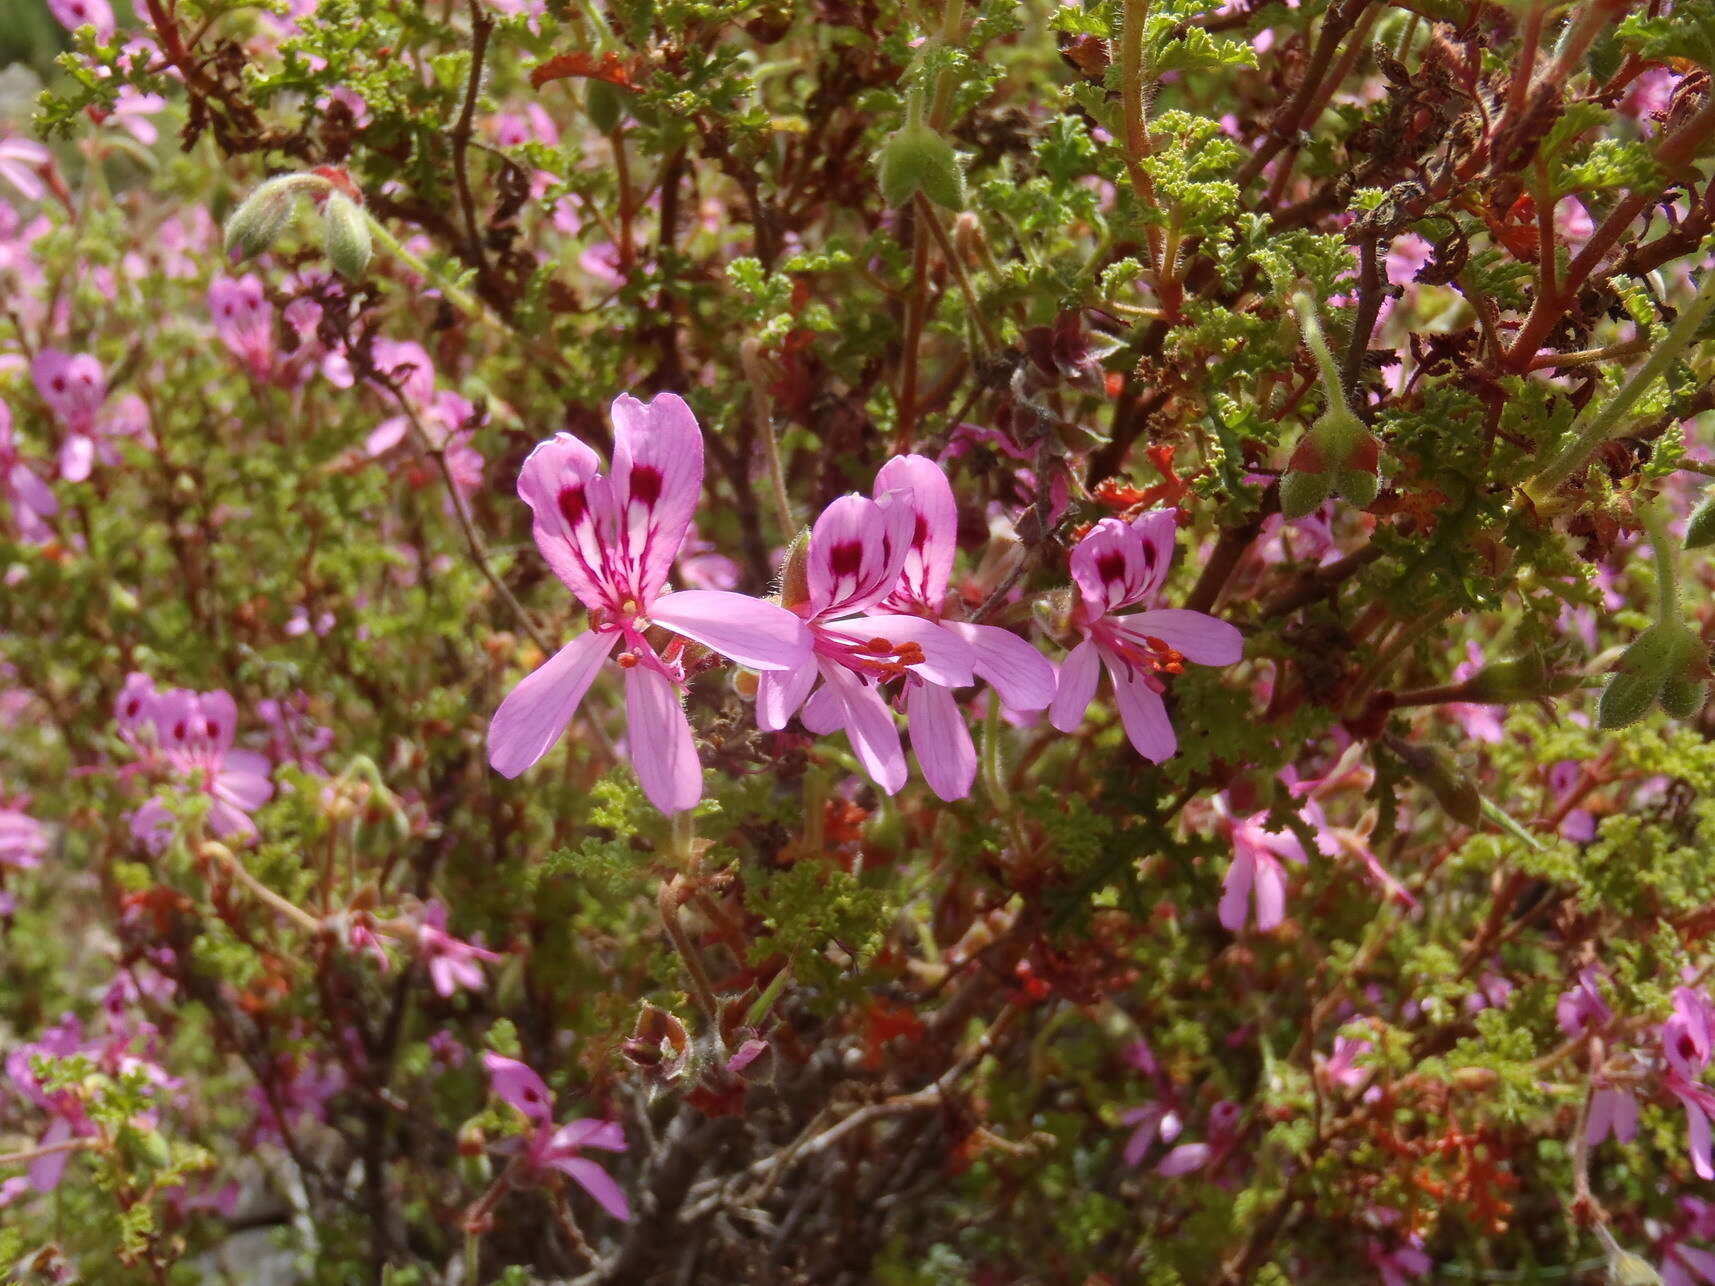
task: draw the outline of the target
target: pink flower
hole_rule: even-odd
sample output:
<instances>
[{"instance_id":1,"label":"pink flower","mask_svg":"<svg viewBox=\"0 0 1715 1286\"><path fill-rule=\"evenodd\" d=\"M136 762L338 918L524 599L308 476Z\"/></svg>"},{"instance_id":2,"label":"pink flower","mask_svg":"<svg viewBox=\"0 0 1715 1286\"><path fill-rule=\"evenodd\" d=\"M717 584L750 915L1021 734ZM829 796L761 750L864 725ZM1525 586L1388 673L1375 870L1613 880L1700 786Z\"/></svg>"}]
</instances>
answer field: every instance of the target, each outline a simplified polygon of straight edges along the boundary
<instances>
[{"instance_id":1,"label":"pink flower","mask_svg":"<svg viewBox=\"0 0 1715 1286\"><path fill-rule=\"evenodd\" d=\"M1574 1037L1603 1029L1612 1018L1612 1011L1601 995L1597 985L1597 971L1592 967L1586 967L1580 971L1578 984L1559 996L1556 1006L1557 1021L1565 1036Z\"/></svg>"},{"instance_id":2,"label":"pink flower","mask_svg":"<svg viewBox=\"0 0 1715 1286\"><path fill-rule=\"evenodd\" d=\"M533 1127L524 1147L523 1164L529 1173L555 1169L576 1181L612 1216L624 1222L630 1219L629 1201L613 1179L595 1163L578 1155L581 1149L592 1148L621 1153L628 1149L619 1123L578 1118L556 1128L553 1124L554 1102L552 1094L536 1072L520 1062L488 1051L482 1055L494 1093L522 1113Z\"/></svg>"},{"instance_id":3,"label":"pink flower","mask_svg":"<svg viewBox=\"0 0 1715 1286\"><path fill-rule=\"evenodd\" d=\"M139 143L146 147L151 146L159 140L159 130L150 118L166 108L166 99L158 94L141 91L131 85L124 85L119 91L113 108L106 118L106 122L125 130Z\"/></svg>"},{"instance_id":4,"label":"pink flower","mask_svg":"<svg viewBox=\"0 0 1715 1286\"><path fill-rule=\"evenodd\" d=\"M29 869L39 866L50 845L48 833L41 824L17 807L8 807L0 798L0 868Z\"/></svg>"},{"instance_id":5,"label":"pink flower","mask_svg":"<svg viewBox=\"0 0 1715 1286\"><path fill-rule=\"evenodd\" d=\"M603 662L619 643L629 725L628 752L645 794L662 812L675 813L696 804L702 793L702 774L679 693L686 679L683 640L690 639L745 666L764 671L793 670L810 646L803 625L779 606L718 589L666 592L667 575L682 546L702 487L702 433L689 407L677 396L663 393L647 404L624 394L612 403L615 443L611 473L602 474L596 452L568 433L538 444L520 471L519 494L531 508L536 545L555 573L589 609L590 627L515 687L498 709L489 727L490 764L510 778L532 765L559 739ZM656 624L678 635L659 653L644 633Z\"/></svg>"},{"instance_id":6,"label":"pink flower","mask_svg":"<svg viewBox=\"0 0 1715 1286\"><path fill-rule=\"evenodd\" d=\"M1221 666L1237 663L1243 652L1243 638L1233 625L1195 610L1154 608L1123 616L1114 614L1120 608L1153 602L1167 575L1175 544L1176 520L1173 510L1152 510L1128 525L1117 518L1102 519L1071 553L1070 570L1081 596L1072 620L1084 637L1063 662L1049 719L1062 732L1076 731L1097 689L1099 659L1110 675L1123 724L1135 750L1158 764L1176 753L1177 739L1161 696L1165 688L1161 675L1181 672L1184 661Z\"/></svg>"},{"instance_id":7,"label":"pink flower","mask_svg":"<svg viewBox=\"0 0 1715 1286\"><path fill-rule=\"evenodd\" d=\"M440 902L431 902L424 909L417 933L417 944L429 972L434 990L445 999L458 989L481 990L485 984L483 974L477 962L481 960L494 961L501 959L500 954L455 938L446 932L447 910Z\"/></svg>"},{"instance_id":8,"label":"pink flower","mask_svg":"<svg viewBox=\"0 0 1715 1286\"><path fill-rule=\"evenodd\" d=\"M875 501L852 493L836 500L816 519L805 548L793 557L803 568L802 601L787 604L807 624L814 651L789 671L763 673L757 696L758 723L766 730L781 730L802 706L802 724L817 736L843 728L864 770L890 795L903 787L908 770L896 727L881 684L906 675L947 689L974 683L972 650L959 636L922 617L882 612L866 614L894 592L910 561L923 559L916 535L918 513L909 493L894 491ZM956 743L951 728L929 729L929 722L946 710L931 703L913 708L912 717L925 719L918 741L920 760L926 743L947 754ZM951 777L925 763L925 775L949 788Z\"/></svg>"},{"instance_id":9,"label":"pink flower","mask_svg":"<svg viewBox=\"0 0 1715 1286\"><path fill-rule=\"evenodd\" d=\"M14 442L11 411L6 403L0 401L0 498L4 498L11 512L13 523L23 541L39 544L46 542L52 534L46 520L58 512L57 501L51 489L19 456Z\"/></svg>"},{"instance_id":10,"label":"pink flower","mask_svg":"<svg viewBox=\"0 0 1715 1286\"><path fill-rule=\"evenodd\" d=\"M1366 1244L1366 1254L1372 1266L1377 1269L1385 1286L1406 1286L1408 1277L1419 1277L1429 1272L1433 1263L1422 1247L1422 1238L1416 1234L1411 1234L1390 1247L1371 1239Z\"/></svg>"},{"instance_id":11,"label":"pink flower","mask_svg":"<svg viewBox=\"0 0 1715 1286\"><path fill-rule=\"evenodd\" d=\"M50 347L38 353L32 365L32 374L38 391L66 433L60 456L61 475L69 481L81 481L88 477L93 459L97 415L106 396L105 375L99 362L89 354L69 355Z\"/></svg>"},{"instance_id":12,"label":"pink flower","mask_svg":"<svg viewBox=\"0 0 1715 1286\"><path fill-rule=\"evenodd\" d=\"M1611 1135L1619 1142L1629 1142L1635 1137L1638 1123L1638 1103L1630 1091L1601 1083L1592 1095L1586 1128L1586 1138L1592 1148Z\"/></svg>"},{"instance_id":13,"label":"pink flower","mask_svg":"<svg viewBox=\"0 0 1715 1286\"><path fill-rule=\"evenodd\" d=\"M1166 1154L1156 1166L1157 1173L1170 1178L1217 1166L1237 1141L1239 1123L1243 1114L1242 1106L1231 1100L1221 1100L1211 1107L1205 1126L1206 1141L1179 1145Z\"/></svg>"},{"instance_id":14,"label":"pink flower","mask_svg":"<svg viewBox=\"0 0 1715 1286\"><path fill-rule=\"evenodd\" d=\"M944 618L949 582L956 551L958 508L943 469L924 456L908 455L889 460L879 472L873 489L877 500L896 493L905 496L916 515L912 539L897 583L881 607L936 623L953 644L970 649L972 674L990 683L1010 710L1040 711L1054 699L1055 676L1052 665L1024 639L1003 628ZM909 669L905 677L905 698L911 739L926 781L941 799L950 800L968 795L976 769L976 752L952 689Z\"/></svg>"},{"instance_id":15,"label":"pink flower","mask_svg":"<svg viewBox=\"0 0 1715 1286\"><path fill-rule=\"evenodd\" d=\"M51 164L51 154L43 145L27 139L0 137L0 176L28 201L39 201L46 191L41 175L42 171Z\"/></svg>"},{"instance_id":16,"label":"pink flower","mask_svg":"<svg viewBox=\"0 0 1715 1286\"><path fill-rule=\"evenodd\" d=\"M1223 821L1235 852L1224 881L1218 919L1231 932L1240 932L1246 923L1248 907L1254 895L1257 928L1265 933L1279 926L1284 917L1286 878L1281 859L1303 864L1307 859L1299 839L1289 831L1274 833L1264 829L1266 810L1241 819L1226 818L1223 806Z\"/></svg>"},{"instance_id":17,"label":"pink flower","mask_svg":"<svg viewBox=\"0 0 1715 1286\"><path fill-rule=\"evenodd\" d=\"M160 748L169 767L179 775L190 790L211 796L208 825L217 838L248 841L257 834L250 814L273 797L272 764L258 752L232 748L237 721L236 703L225 690L200 694L184 689L145 695L129 681L121 699L121 712L136 704L139 708L129 731L141 741ZM165 843L171 832L171 813L158 795L145 803L131 819L132 835L153 848ZM122 731L127 730L124 713L120 714Z\"/></svg>"},{"instance_id":18,"label":"pink flower","mask_svg":"<svg viewBox=\"0 0 1715 1286\"><path fill-rule=\"evenodd\" d=\"M95 28L98 40L104 44L111 43L115 36L116 28L113 12L107 0L48 0L48 6L54 17L70 32L89 24Z\"/></svg>"},{"instance_id":19,"label":"pink flower","mask_svg":"<svg viewBox=\"0 0 1715 1286\"><path fill-rule=\"evenodd\" d=\"M217 336L230 352L241 360L249 373L258 380L268 380L273 373L275 358L274 332L272 310L268 307L261 278L248 274L240 278L216 277L210 282L207 297Z\"/></svg>"},{"instance_id":20,"label":"pink flower","mask_svg":"<svg viewBox=\"0 0 1715 1286\"><path fill-rule=\"evenodd\" d=\"M1657 1032L1667 1067L1661 1085L1679 1100L1686 1113L1690 1156L1695 1173L1704 1180L1715 1179L1715 1159L1712 1155L1710 1115L1715 1112L1715 1092L1701 1082L1700 1076L1708 1064L1715 1045L1715 1008L1703 994L1682 986L1673 993L1673 1011Z\"/></svg>"}]
</instances>

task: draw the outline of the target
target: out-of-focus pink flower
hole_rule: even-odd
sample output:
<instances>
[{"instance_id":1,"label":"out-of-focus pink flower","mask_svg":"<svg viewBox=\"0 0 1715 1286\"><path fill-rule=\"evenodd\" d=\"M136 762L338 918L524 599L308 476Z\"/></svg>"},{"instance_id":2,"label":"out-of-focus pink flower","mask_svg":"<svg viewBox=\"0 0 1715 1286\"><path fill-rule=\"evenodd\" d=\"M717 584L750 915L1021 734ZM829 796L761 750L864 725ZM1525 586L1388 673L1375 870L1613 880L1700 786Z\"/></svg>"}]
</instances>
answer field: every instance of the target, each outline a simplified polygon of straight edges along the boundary
<instances>
[{"instance_id":1,"label":"out-of-focus pink flower","mask_svg":"<svg viewBox=\"0 0 1715 1286\"><path fill-rule=\"evenodd\" d=\"M15 802L9 806L0 796L0 866L26 870L39 866L50 845L47 829L22 810L22 806Z\"/></svg>"},{"instance_id":2,"label":"out-of-focus pink flower","mask_svg":"<svg viewBox=\"0 0 1715 1286\"><path fill-rule=\"evenodd\" d=\"M238 719L234 699L224 690L199 694L182 688L158 694L131 678L120 698L119 725L129 741L158 749L185 789L212 797L207 824L218 839L248 841L257 835L250 814L273 797L272 766L266 757L254 751L232 748ZM131 818L132 835L152 848L163 845L171 835L172 814L161 797L153 796Z\"/></svg>"},{"instance_id":3,"label":"out-of-focus pink flower","mask_svg":"<svg viewBox=\"0 0 1715 1286\"><path fill-rule=\"evenodd\" d=\"M32 140L0 136L0 176L26 200L39 201L47 191L41 176L44 168L51 164L51 154L46 147Z\"/></svg>"},{"instance_id":4,"label":"out-of-focus pink flower","mask_svg":"<svg viewBox=\"0 0 1715 1286\"><path fill-rule=\"evenodd\" d=\"M1168 573L1176 541L1177 521L1174 510L1151 510L1128 524L1114 517L1101 520L1075 547L1070 558L1071 575L1081 595L1071 623L1084 636L1060 666L1057 694L1048 714L1053 727L1065 733L1077 730L1096 691L1099 664L1107 669L1127 736L1138 753L1157 764L1175 754L1178 740L1162 699L1164 676L1181 672L1186 661L1213 666L1234 665L1243 655L1243 636L1229 623L1198 611L1152 607L1127 615L1116 614L1120 608L1153 604Z\"/></svg>"},{"instance_id":5,"label":"out-of-focus pink flower","mask_svg":"<svg viewBox=\"0 0 1715 1286\"><path fill-rule=\"evenodd\" d=\"M572 1178L612 1216L624 1222L631 1218L628 1200L615 1181L601 1167L579 1154L582 1149L591 1148L621 1153L628 1149L622 1129L617 1122L579 1119L554 1127L554 1098L538 1074L521 1062L487 1051L482 1056L494 1093L524 1115L533 1128L525 1141L522 1160L527 1173L554 1169Z\"/></svg>"},{"instance_id":6,"label":"out-of-focus pink flower","mask_svg":"<svg viewBox=\"0 0 1715 1286\"><path fill-rule=\"evenodd\" d=\"M87 25L94 27L99 41L104 44L111 43L116 33L115 17L108 0L48 0L48 7L53 16L70 32Z\"/></svg>"},{"instance_id":7,"label":"out-of-focus pink flower","mask_svg":"<svg viewBox=\"0 0 1715 1286\"><path fill-rule=\"evenodd\" d=\"M58 512L57 500L52 490L20 456L14 441L11 410L8 404L0 401L0 499L5 499L14 526L22 540L35 544L46 543L53 531L46 520Z\"/></svg>"},{"instance_id":8,"label":"out-of-focus pink flower","mask_svg":"<svg viewBox=\"0 0 1715 1286\"><path fill-rule=\"evenodd\" d=\"M433 987L442 998L449 997L458 989L481 990L484 985L484 977L478 961L499 961L499 953L458 939L446 932L447 910L439 901L425 905L417 931L417 947L429 972Z\"/></svg>"},{"instance_id":9,"label":"out-of-focus pink flower","mask_svg":"<svg viewBox=\"0 0 1715 1286\"><path fill-rule=\"evenodd\" d=\"M1598 971L1588 966L1580 971L1577 984L1559 996L1556 1006L1557 1021L1565 1036L1574 1037L1600 1031L1612 1020L1612 1011L1598 990Z\"/></svg>"},{"instance_id":10,"label":"out-of-focus pink flower","mask_svg":"<svg viewBox=\"0 0 1715 1286\"><path fill-rule=\"evenodd\" d=\"M1243 929L1253 899L1257 929L1266 933L1279 926L1283 919L1287 880L1281 860L1302 864L1308 860L1301 843L1291 831L1271 832L1265 829L1266 810L1241 818L1232 817L1224 805L1221 810L1221 824L1233 846L1233 857L1224 881L1218 917L1223 926L1235 934Z\"/></svg>"},{"instance_id":11,"label":"out-of-focus pink flower","mask_svg":"<svg viewBox=\"0 0 1715 1286\"><path fill-rule=\"evenodd\" d=\"M227 349L240 359L249 373L258 380L265 381L272 377L275 361L275 349L272 311L267 305L263 282L252 273L239 278L217 276L210 282L207 298L216 333Z\"/></svg>"}]
</instances>

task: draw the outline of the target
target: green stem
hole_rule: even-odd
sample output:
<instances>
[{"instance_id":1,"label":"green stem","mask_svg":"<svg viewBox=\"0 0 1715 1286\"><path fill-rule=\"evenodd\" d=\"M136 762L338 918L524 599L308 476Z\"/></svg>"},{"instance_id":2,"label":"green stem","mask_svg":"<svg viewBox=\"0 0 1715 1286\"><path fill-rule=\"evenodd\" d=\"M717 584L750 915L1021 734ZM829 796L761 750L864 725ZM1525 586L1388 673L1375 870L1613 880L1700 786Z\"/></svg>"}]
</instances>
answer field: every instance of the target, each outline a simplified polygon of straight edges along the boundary
<instances>
[{"instance_id":1,"label":"green stem","mask_svg":"<svg viewBox=\"0 0 1715 1286\"><path fill-rule=\"evenodd\" d=\"M755 431L762 448L768 472L771 496L775 507L782 541L790 542L798 529L786 484L779 442L779 434L769 407L767 387L767 372L761 358L761 344L754 338L747 338L740 346L740 360L749 388Z\"/></svg>"},{"instance_id":2,"label":"green stem","mask_svg":"<svg viewBox=\"0 0 1715 1286\"><path fill-rule=\"evenodd\" d=\"M1006 782L1000 747L1002 733L1001 700L991 692L989 705L984 718L981 752L981 774L985 791L992 806L1003 815L1010 814L1012 804Z\"/></svg>"},{"instance_id":3,"label":"green stem","mask_svg":"<svg viewBox=\"0 0 1715 1286\"><path fill-rule=\"evenodd\" d=\"M495 321L481 303L410 251L365 208L364 213L373 240L415 273L432 283L452 305L474 319Z\"/></svg>"},{"instance_id":4,"label":"green stem","mask_svg":"<svg viewBox=\"0 0 1715 1286\"><path fill-rule=\"evenodd\" d=\"M1640 507L1638 515L1650 540L1658 585L1656 604L1658 621L1665 626L1678 627L1683 623L1678 574L1678 546L1670 528L1666 501L1660 498Z\"/></svg>"},{"instance_id":5,"label":"green stem","mask_svg":"<svg viewBox=\"0 0 1715 1286\"><path fill-rule=\"evenodd\" d=\"M1583 416L1583 426L1575 431L1571 441L1523 485L1525 496L1540 509L1553 492L1583 469L1599 446L1617 433L1622 419L1638 400L1662 377L1690 344L1715 305L1715 271L1706 271L1696 295L1681 311L1663 339L1626 383L1596 410Z\"/></svg>"},{"instance_id":6,"label":"green stem","mask_svg":"<svg viewBox=\"0 0 1715 1286\"><path fill-rule=\"evenodd\" d=\"M1300 292L1293 296L1292 305L1305 343L1316 360L1330 409L1345 408L1346 403L1340 369L1333 356L1325 337L1315 303L1307 294Z\"/></svg>"}]
</instances>

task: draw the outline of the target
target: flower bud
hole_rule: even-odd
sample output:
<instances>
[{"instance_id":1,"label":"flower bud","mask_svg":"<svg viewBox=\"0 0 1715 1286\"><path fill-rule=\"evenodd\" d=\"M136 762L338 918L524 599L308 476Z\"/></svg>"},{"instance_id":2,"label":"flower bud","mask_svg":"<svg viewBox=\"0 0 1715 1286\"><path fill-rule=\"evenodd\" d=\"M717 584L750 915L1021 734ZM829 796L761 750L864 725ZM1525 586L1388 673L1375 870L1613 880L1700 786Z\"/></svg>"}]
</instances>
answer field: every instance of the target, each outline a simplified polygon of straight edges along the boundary
<instances>
[{"instance_id":1,"label":"flower bud","mask_svg":"<svg viewBox=\"0 0 1715 1286\"><path fill-rule=\"evenodd\" d=\"M1475 828L1481 820L1482 799L1470 774L1462 770L1449 752L1439 746L1414 744L1390 735L1387 740L1388 747L1399 759L1412 779L1427 789L1440 807L1457 822Z\"/></svg>"},{"instance_id":2,"label":"flower bud","mask_svg":"<svg viewBox=\"0 0 1715 1286\"><path fill-rule=\"evenodd\" d=\"M361 208L346 195L336 192L329 195L324 211L324 248L330 262L341 275L353 281L361 278L371 257L372 248L367 219Z\"/></svg>"},{"instance_id":3,"label":"flower bud","mask_svg":"<svg viewBox=\"0 0 1715 1286\"><path fill-rule=\"evenodd\" d=\"M1700 638L1683 624L1657 624L1645 629L1622 654L1598 702L1598 728L1606 729L1622 728L1642 717L1659 701L1670 715L1687 719L1701 708L1708 671L1706 651Z\"/></svg>"},{"instance_id":4,"label":"flower bud","mask_svg":"<svg viewBox=\"0 0 1715 1286\"><path fill-rule=\"evenodd\" d=\"M789 610L807 603L810 597L808 573L809 532L807 528L799 532L788 547L783 563L781 577L781 604Z\"/></svg>"},{"instance_id":5,"label":"flower bud","mask_svg":"<svg viewBox=\"0 0 1715 1286\"><path fill-rule=\"evenodd\" d=\"M1684 545L1686 549L1700 548L1715 544L1715 488L1711 488L1689 518L1685 532Z\"/></svg>"},{"instance_id":6,"label":"flower bud","mask_svg":"<svg viewBox=\"0 0 1715 1286\"><path fill-rule=\"evenodd\" d=\"M965 203L963 174L958 157L951 144L927 125L908 122L883 145L877 157L879 185L884 199L891 206L903 206L919 193L935 203L952 210L961 210Z\"/></svg>"},{"instance_id":7,"label":"flower bud","mask_svg":"<svg viewBox=\"0 0 1715 1286\"><path fill-rule=\"evenodd\" d=\"M593 78L588 82L585 94L585 107L592 123L601 134L609 134L618 126L622 115L623 101L619 88L610 82L599 78Z\"/></svg>"},{"instance_id":8,"label":"flower bud","mask_svg":"<svg viewBox=\"0 0 1715 1286\"><path fill-rule=\"evenodd\" d=\"M302 175L282 175L264 182L242 202L228 219L225 229L225 251L235 264L265 252L281 234L290 219L297 195L308 187L315 185L315 180Z\"/></svg>"},{"instance_id":9,"label":"flower bud","mask_svg":"<svg viewBox=\"0 0 1715 1286\"><path fill-rule=\"evenodd\" d=\"M1701 711L1707 699L1707 682L1680 675L1674 675L1669 677L1663 685L1659 697L1660 706L1669 716L1679 719L1691 719Z\"/></svg>"},{"instance_id":10,"label":"flower bud","mask_svg":"<svg viewBox=\"0 0 1715 1286\"><path fill-rule=\"evenodd\" d=\"M1481 704L1502 704L1549 694L1552 677L1542 656L1534 651L1525 656L1486 665L1466 681L1465 687L1470 701Z\"/></svg>"},{"instance_id":11,"label":"flower bud","mask_svg":"<svg viewBox=\"0 0 1715 1286\"><path fill-rule=\"evenodd\" d=\"M1329 498L1332 486L1332 475L1327 471L1309 472L1292 470L1282 475L1279 484L1279 496L1282 517L1289 521L1307 517Z\"/></svg>"}]
</instances>

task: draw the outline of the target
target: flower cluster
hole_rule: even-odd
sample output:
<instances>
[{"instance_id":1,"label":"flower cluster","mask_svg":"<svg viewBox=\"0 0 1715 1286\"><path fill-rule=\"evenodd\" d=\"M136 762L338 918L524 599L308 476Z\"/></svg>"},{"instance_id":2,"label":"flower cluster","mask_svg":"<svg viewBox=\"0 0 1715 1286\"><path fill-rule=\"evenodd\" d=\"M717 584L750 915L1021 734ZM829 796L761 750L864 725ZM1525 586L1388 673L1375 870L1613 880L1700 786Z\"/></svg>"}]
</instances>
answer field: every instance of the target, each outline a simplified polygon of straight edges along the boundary
<instances>
[{"instance_id":1,"label":"flower cluster","mask_svg":"<svg viewBox=\"0 0 1715 1286\"><path fill-rule=\"evenodd\" d=\"M660 394L647 404L625 394L613 402L614 454L609 473L590 446L566 432L538 445L523 466L517 490L531 510L536 548L589 613L589 627L516 686L497 710L489 729L489 762L514 777L539 760L564 733L605 660L613 658L624 676L629 758L649 799L666 814L685 810L702 798L701 769L681 700L687 682L721 656L758 673L755 714L760 728L778 732L796 715L812 735L843 731L867 775L890 795L904 786L908 770L894 714L902 707L922 775L939 798L952 801L971 792L978 760L957 692L983 681L1015 718L1049 709L1056 729L1075 731L1095 692L1098 659L1109 671L1127 736L1138 752L1156 763L1173 755L1177 743L1162 693L1187 661L1221 667L1240 660L1244 641L1235 626L1202 612L1153 606L1171 568L1177 515L1168 509L1100 521L1076 544L1069 561L1079 597L1070 622L1083 637L1058 670L1021 636L1003 628L953 614L949 598L957 550L958 507L942 467L922 455L895 456L878 471L872 496L845 495L828 506L785 553L779 595L770 601L721 589L669 589L668 577L688 537L703 482L703 434L689 407L675 394Z\"/></svg>"}]
</instances>

